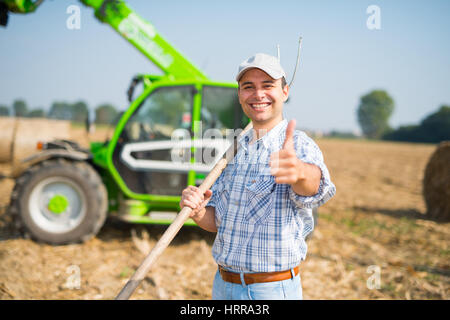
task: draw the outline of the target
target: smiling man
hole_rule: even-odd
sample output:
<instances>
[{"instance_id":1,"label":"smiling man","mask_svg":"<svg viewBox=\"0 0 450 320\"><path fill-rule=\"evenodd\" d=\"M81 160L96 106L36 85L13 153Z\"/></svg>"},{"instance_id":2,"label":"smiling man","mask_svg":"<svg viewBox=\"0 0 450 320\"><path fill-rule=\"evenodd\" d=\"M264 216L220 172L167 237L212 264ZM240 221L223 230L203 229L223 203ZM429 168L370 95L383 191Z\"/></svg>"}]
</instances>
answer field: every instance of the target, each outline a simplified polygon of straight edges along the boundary
<instances>
[{"instance_id":1,"label":"smiling man","mask_svg":"<svg viewBox=\"0 0 450 320\"><path fill-rule=\"evenodd\" d=\"M283 117L283 106L289 95L289 87L286 83L286 75L277 58L259 53L246 60L240 65L236 79L239 83L238 96L244 113L252 120L253 129L239 138L240 147L234 159L226 168L210 190L203 194L194 185L183 190L180 207L188 206L193 209L191 216L198 225L206 230L217 233L212 252L218 268L213 285L212 299L302 299L302 289L299 268L301 261L305 259L307 248L305 238L314 228L312 210L329 200L336 192L319 148L304 132L295 130L295 119L288 122Z\"/></svg>"}]
</instances>

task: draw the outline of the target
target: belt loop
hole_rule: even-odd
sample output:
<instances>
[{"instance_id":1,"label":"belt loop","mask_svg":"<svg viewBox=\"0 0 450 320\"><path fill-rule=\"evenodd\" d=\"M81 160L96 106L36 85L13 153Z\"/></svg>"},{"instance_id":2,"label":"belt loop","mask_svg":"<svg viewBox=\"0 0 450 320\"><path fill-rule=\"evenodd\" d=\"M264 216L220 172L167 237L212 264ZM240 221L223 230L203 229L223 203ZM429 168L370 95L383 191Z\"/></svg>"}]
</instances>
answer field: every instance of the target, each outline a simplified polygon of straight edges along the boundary
<instances>
[{"instance_id":1,"label":"belt loop","mask_svg":"<svg viewBox=\"0 0 450 320\"><path fill-rule=\"evenodd\" d=\"M291 279L294 279L295 277L295 273L294 268L292 268L290 269L291 273Z\"/></svg>"},{"instance_id":2,"label":"belt loop","mask_svg":"<svg viewBox=\"0 0 450 320\"><path fill-rule=\"evenodd\" d=\"M244 275L245 275L242 271L240 274L240 278L242 286L246 287L246 285Z\"/></svg>"}]
</instances>

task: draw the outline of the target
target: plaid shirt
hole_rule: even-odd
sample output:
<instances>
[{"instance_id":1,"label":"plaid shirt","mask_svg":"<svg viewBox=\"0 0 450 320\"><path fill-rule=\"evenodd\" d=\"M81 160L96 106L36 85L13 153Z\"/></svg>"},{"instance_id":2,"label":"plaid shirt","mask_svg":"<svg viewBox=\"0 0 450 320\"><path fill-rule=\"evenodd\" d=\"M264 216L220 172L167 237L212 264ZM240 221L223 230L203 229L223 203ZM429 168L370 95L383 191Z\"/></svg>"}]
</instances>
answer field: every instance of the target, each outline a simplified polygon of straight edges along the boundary
<instances>
[{"instance_id":1,"label":"plaid shirt","mask_svg":"<svg viewBox=\"0 0 450 320\"><path fill-rule=\"evenodd\" d=\"M307 247L305 238L314 228L312 208L322 205L335 194L335 185L331 182L328 170L324 163L322 154L316 143L303 132L296 130L294 134L294 144L298 158L304 162L317 165L323 171L318 193L313 196L302 196L295 193L289 184L276 184L275 179L270 173L270 154L281 149L284 141L287 121L283 120L261 138L252 144L253 129L239 138L240 147L234 159L225 169L212 187L213 194L207 206L215 207L215 220L218 231L212 250L213 257L217 263L229 271L240 272L269 272L286 270L296 267L306 257Z\"/></svg>"}]
</instances>

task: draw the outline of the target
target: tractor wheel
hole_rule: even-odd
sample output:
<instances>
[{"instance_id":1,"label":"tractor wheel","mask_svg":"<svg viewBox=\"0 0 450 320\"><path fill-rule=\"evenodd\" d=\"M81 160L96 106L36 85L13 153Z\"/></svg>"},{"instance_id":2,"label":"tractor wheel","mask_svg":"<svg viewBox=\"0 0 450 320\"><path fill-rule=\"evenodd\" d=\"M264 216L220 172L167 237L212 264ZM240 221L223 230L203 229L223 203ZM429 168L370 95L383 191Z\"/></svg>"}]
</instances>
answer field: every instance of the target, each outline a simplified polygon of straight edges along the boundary
<instances>
[{"instance_id":1,"label":"tractor wheel","mask_svg":"<svg viewBox=\"0 0 450 320\"><path fill-rule=\"evenodd\" d=\"M26 237L30 237L35 240L53 244L65 244L85 241L96 235L104 223L107 212L107 193L102 181L98 174L88 163L77 161L70 161L63 159L45 160L31 167L20 176L16 181L11 200L10 211L18 228Z\"/></svg>"}]
</instances>

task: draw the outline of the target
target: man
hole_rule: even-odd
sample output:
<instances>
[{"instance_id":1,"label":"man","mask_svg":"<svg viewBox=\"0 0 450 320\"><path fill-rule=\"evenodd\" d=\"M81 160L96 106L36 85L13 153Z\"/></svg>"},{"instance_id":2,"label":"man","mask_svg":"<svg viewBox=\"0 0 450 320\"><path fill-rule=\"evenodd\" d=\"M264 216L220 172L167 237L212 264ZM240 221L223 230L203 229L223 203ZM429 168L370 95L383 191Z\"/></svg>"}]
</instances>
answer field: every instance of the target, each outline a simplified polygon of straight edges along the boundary
<instances>
[{"instance_id":1,"label":"man","mask_svg":"<svg viewBox=\"0 0 450 320\"><path fill-rule=\"evenodd\" d=\"M183 190L180 207L188 206L193 209L191 217L203 229L217 233L212 252L218 268L213 285L212 299L302 299L302 290L299 269L300 262L305 259L307 247L305 238L313 229L312 208L322 205L336 193L319 148L306 134L295 129L295 119L288 122L282 118L283 106L289 95L289 88L286 82L286 75L277 58L264 54L256 54L241 64L236 78L239 84L238 91L239 101L245 114L252 120L253 129L238 139L239 147L234 160L229 164L210 190L203 194L194 185Z\"/></svg>"}]
</instances>

